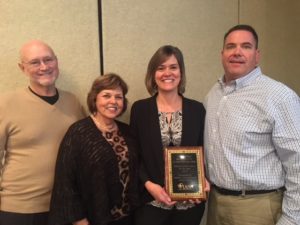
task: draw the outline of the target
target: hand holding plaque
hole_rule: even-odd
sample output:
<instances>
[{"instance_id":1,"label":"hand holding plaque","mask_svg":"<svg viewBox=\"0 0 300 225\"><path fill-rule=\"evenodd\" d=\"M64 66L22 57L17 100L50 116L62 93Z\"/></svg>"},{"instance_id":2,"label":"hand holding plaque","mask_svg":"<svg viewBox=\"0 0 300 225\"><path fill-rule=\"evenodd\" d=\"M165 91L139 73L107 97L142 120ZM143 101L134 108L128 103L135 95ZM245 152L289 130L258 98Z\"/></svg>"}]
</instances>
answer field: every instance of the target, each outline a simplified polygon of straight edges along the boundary
<instances>
[{"instance_id":1,"label":"hand holding plaque","mask_svg":"<svg viewBox=\"0 0 300 225\"><path fill-rule=\"evenodd\" d=\"M195 199L206 200L205 184L204 171L203 150L201 146L189 147L182 146L178 147L165 147L165 182L166 190L172 200L182 200L182 201L191 199L191 200Z\"/></svg>"}]
</instances>

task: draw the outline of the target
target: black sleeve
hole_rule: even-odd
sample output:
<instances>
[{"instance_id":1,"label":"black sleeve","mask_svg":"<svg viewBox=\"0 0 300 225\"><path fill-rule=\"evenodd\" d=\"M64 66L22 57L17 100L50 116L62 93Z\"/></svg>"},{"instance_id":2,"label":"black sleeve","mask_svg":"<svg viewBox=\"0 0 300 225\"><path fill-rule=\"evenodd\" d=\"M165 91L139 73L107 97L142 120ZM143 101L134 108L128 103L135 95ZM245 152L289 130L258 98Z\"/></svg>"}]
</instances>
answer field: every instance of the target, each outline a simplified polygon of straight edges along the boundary
<instances>
[{"instance_id":1,"label":"black sleeve","mask_svg":"<svg viewBox=\"0 0 300 225\"><path fill-rule=\"evenodd\" d=\"M136 141L137 145L137 151L139 166L139 178L143 185L144 185L146 181L150 180L145 168L141 155L141 147L139 135L139 124L143 113L140 109L139 111L139 104L134 103L131 109L130 120L130 126L132 130L132 133Z\"/></svg>"},{"instance_id":2,"label":"black sleeve","mask_svg":"<svg viewBox=\"0 0 300 225\"><path fill-rule=\"evenodd\" d=\"M80 143L80 139L76 133L71 127L68 131L64 137L60 146L56 164L55 176L51 202L50 206L49 221L49 225L60 225L77 221L86 217L83 209L81 197L78 186L76 177L78 173L77 157L81 147Z\"/></svg>"}]
</instances>

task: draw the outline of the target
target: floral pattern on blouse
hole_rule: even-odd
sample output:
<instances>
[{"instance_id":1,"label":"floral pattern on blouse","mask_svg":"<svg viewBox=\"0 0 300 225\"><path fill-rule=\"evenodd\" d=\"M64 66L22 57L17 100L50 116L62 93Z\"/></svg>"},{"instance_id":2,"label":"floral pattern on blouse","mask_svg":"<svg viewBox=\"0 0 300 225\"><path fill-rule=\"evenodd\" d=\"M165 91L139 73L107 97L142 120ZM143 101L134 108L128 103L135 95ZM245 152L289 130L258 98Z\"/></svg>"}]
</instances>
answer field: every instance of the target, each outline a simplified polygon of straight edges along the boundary
<instances>
[{"instance_id":1,"label":"floral pattern on blouse","mask_svg":"<svg viewBox=\"0 0 300 225\"><path fill-rule=\"evenodd\" d=\"M160 112L158 113L160 126L162 141L163 147L172 146L178 146L181 144L182 130L182 111L177 111L175 112ZM179 201L173 206L169 206L155 200L153 200L153 201L149 203L153 206L165 209L170 210L175 207L179 210L185 210L194 206L196 205L194 204L189 202L185 202ZM170 121L168 121L168 116L170 117Z\"/></svg>"}]
</instances>

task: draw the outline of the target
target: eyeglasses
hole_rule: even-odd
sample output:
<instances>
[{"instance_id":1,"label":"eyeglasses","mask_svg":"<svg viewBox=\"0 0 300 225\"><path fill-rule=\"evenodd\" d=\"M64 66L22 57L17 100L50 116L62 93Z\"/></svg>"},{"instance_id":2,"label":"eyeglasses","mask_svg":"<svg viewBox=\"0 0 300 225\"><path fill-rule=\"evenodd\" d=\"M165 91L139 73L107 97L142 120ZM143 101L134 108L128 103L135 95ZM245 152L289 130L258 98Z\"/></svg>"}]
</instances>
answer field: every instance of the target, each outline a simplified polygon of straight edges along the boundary
<instances>
[{"instance_id":1,"label":"eyeglasses","mask_svg":"<svg viewBox=\"0 0 300 225\"><path fill-rule=\"evenodd\" d=\"M43 62L44 65L51 66L55 64L57 59L56 57L45 57L41 59L35 59L28 62L23 62L21 63L28 64L30 67L35 68L39 68Z\"/></svg>"}]
</instances>

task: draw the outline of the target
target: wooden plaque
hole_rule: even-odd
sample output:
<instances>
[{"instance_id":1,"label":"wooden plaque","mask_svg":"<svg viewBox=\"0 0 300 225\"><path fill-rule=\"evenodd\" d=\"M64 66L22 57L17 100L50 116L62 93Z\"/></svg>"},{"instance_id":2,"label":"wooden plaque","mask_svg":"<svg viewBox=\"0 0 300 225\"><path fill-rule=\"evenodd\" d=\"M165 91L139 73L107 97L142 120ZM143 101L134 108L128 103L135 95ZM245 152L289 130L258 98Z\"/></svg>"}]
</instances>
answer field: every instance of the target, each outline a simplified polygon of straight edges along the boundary
<instances>
[{"instance_id":1,"label":"wooden plaque","mask_svg":"<svg viewBox=\"0 0 300 225\"><path fill-rule=\"evenodd\" d=\"M172 200L178 200L182 201L192 199L206 200L206 194L204 190L205 184L204 168L203 151L202 147L198 146L189 147L183 146L178 147L165 147L165 184L166 190Z\"/></svg>"}]
</instances>

